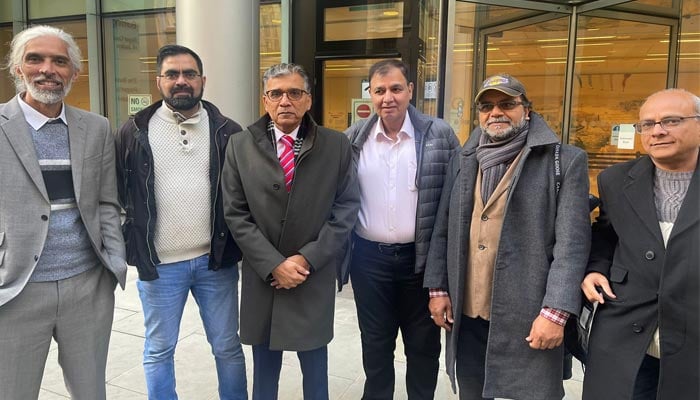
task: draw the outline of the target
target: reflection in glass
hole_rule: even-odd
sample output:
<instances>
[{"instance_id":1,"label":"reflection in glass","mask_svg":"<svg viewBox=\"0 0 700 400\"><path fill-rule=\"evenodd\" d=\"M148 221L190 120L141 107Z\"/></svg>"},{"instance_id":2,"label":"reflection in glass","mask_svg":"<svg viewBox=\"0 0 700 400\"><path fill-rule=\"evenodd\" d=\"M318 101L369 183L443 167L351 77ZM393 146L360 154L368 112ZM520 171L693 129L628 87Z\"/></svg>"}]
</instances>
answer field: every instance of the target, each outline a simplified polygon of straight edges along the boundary
<instances>
[{"instance_id":1,"label":"reflection in glass","mask_svg":"<svg viewBox=\"0 0 700 400\"><path fill-rule=\"evenodd\" d=\"M322 97L323 103L323 116L322 125L339 131L343 131L359 118L366 118L373 110L369 93L364 89L368 87L368 77L369 68L379 59L344 59L342 60L331 60L323 62L323 93Z\"/></svg>"},{"instance_id":2,"label":"reflection in glass","mask_svg":"<svg viewBox=\"0 0 700 400\"><path fill-rule=\"evenodd\" d=\"M119 126L128 119L129 115L135 113L152 102L160 100L160 95L155 83L157 73L156 66L156 57L158 49L163 45L176 43L175 30L175 13L171 11L154 14L123 17L105 18L103 26L105 41L105 75L107 108L107 115L114 127Z\"/></svg>"},{"instance_id":3,"label":"reflection in glass","mask_svg":"<svg viewBox=\"0 0 700 400\"><path fill-rule=\"evenodd\" d=\"M700 1L691 1L685 0L683 4L680 32L680 41L678 71L678 87L688 90L695 94L700 96Z\"/></svg>"},{"instance_id":4,"label":"reflection in glass","mask_svg":"<svg viewBox=\"0 0 700 400\"><path fill-rule=\"evenodd\" d=\"M426 114L433 116L437 116L437 109L438 99L441 95L439 88L438 69L440 54L440 0L426 0L421 2L420 6L419 29L419 54L417 70L417 77L415 87L415 102L417 109Z\"/></svg>"},{"instance_id":5,"label":"reflection in glass","mask_svg":"<svg viewBox=\"0 0 700 400\"><path fill-rule=\"evenodd\" d=\"M404 2L392 2L388 3L371 4L328 8L324 9L324 41L363 40L391 38L403 38Z\"/></svg>"},{"instance_id":6,"label":"reflection in glass","mask_svg":"<svg viewBox=\"0 0 700 400\"><path fill-rule=\"evenodd\" d=\"M28 2L29 7L28 10L29 18L34 19L47 18L59 16L80 15L84 16L86 12L86 0L60 0L60 7L56 0L32 0ZM5 2L12 3L11 0ZM56 24L50 24L56 26Z\"/></svg>"},{"instance_id":7,"label":"reflection in glass","mask_svg":"<svg viewBox=\"0 0 700 400\"><path fill-rule=\"evenodd\" d=\"M102 0L101 3L102 12L104 13L121 11L144 10L170 8L174 8L176 4L176 0Z\"/></svg>"},{"instance_id":8,"label":"reflection in glass","mask_svg":"<svg viewBox=\"0 0 700 400\"><path fill-rule=\"evenodd\" d=\"M281 8L280 2L273 4L260 4L260 29L259 33L260 41L260 69L259 80L262 86L262 77L265 70L271 66L281 62L282 36L281 23L282 25ZM262 116L265 112L262 97L261 95L259 109Z\"/></svg>"},{"instance_id":9,"label":"reflection in glass","mask_svg":"<svg viewBox=\"0 0 700 400\"><path fill-rule=\"evenodd\" d=\"M10 99L15 95L15 91L14 84L7 70L0 70L0 103L4 103ZM12 25L5 26L0 26L0 43L9 44L13 36ZM0 60L5 61L9 52L9 45L0 46Z\"/></svg>"}]
</instances>

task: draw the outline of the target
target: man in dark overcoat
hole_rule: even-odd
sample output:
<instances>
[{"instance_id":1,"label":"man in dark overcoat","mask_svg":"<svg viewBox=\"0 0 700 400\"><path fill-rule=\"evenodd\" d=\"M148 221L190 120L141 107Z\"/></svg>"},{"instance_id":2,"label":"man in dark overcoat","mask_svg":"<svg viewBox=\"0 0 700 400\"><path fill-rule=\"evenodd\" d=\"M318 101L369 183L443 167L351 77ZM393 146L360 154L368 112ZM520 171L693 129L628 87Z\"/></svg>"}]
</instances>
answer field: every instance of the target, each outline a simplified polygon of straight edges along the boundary
<instances>
[{"instance_id":1,"label":"man in dark overcoat","mask_svg":"<svg viewBox=\"0 0 700 400\"><path fill-rule=\"evenodd\" d=\"M293 64L279 64L269 68L263 76L265 115L246 130L232 137L228 145L222 183L226 221L243 254L240 325L242 342L253 346L254 375L253 380L253 399L276 399L283 351L296 351L302 365L304 399L328 399L327 346L333 336L335 280L349 248L350 234L357 218L359 206L359 190L352 159L352 149L348 138L341 133L317 126L307 112L311 106L309 77L301 66Z\"/></svg>"},{"instance_id":2,"label":"man in dark overcoat","mask_svg":"<svg viewBox=\"0 0 700 400\"><path fill-rule=\"evenodd\" d=\"M599 216L593 226L591 254L582 288L587 298L600 303L591 329L588 358L583 388L583 398L587 400L601 399L638 400L652 399L693 400L700 398L699 352L700 306L700 193L699 153L700 141L700 97L681 89L669 89L652 94L640 108L640 120L635 126L647 156L612 166L600 173L598 183L601 202Z\"/></svg>"},{"instance_id":3,"label":"man in dark overcoat","mask_svg":"<svg viewBox=\"0 0 700 400\"><path fill-rule=\"evenodd\" d=\"M430 309L434 322L447 330L446 368L454 386L455 376L459 387L460 399L505 398L524 400L542 400L561 399L564 395L562 382L563 356L563 327L570 315L579 313L580 295L577 282L583 277L590 245L587 157L581 149L568 145L557 146L559 139L540 115L533 111L522 82L511 76L503 74L490 77L483 82L476 97L480 123L463 147L452 159L448 169L428 255L424 285L431 289Z\"/></svg>"}]
</instances>

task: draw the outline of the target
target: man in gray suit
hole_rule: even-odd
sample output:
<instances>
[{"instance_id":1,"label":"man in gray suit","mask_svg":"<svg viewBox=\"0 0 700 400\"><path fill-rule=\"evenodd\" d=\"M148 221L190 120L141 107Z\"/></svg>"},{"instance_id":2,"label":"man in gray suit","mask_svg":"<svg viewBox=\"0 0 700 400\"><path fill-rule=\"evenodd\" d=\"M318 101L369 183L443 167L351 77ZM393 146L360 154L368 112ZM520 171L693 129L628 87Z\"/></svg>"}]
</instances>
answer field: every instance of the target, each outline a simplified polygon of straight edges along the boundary
<instances>
[{"instance_id":1,"label":"man in gray suit","mask_svg":"<svg viewBox=\"0 0 700 400\"><path fill-rule=\"evenodd\" d=\"M71 36L60 29L46 26L35 26L18 34L12 41L8 69L16 84L18 95L0 107L0 271L0 388L2 399L15 400L37 399L44 367L52 338L58 343L58 360L63 370L64 380L72 398L90 400L105 399L105 369L114 305L114 289L118 280L123 287L126 275L116 184L114 146L108 120L100 116L64 105L63 101L80 71L80 50Z\"/></svg>"}]
</instances>

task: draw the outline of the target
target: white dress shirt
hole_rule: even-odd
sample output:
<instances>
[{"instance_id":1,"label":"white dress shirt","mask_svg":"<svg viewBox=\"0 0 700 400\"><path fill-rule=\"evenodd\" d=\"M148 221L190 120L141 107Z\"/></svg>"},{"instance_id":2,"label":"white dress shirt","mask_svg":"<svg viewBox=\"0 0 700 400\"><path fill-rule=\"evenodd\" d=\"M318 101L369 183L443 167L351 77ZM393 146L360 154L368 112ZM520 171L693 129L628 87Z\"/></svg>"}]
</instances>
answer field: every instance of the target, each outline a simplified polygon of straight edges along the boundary
<instances>
[{"instance_id":1,"label":"white dress shirt","mask_svg":"<svg viewBox=\"0 0 700 400\"><path fill-rule=\"evenodd\" d=\"M275 133L275 141L277 152L278 159L283 153L285 149L285 144L281 142L281 138L286 134L280 130L275 125L274 129ZM299 130L299 126L297 126L292 132L286 135L290 136L295 143Z\"/></svg>"},{"instance_id":2,"label":"white dress shirt","mask_svg":"<svg viewBox=\"0 0 700 400\"><path fill-rule=\"evenodd\" d=\"M26 103L22 97L22 95L18 94L18 102L27 122L30 126L36 130L38 130L47 123L57 119L61 119L64 123L64 124L68 125L65 113L65 108L66 107L62 106L59 116L55 118L51 118L46 116L32 107L27 103Z\"/></svg>"},{"instance_id":3,"label":"white dress shirt","mask_svg":"<svg viewBox=\"0 0 700 400\"><path fill-rule=\"evenodd\" d=\"M371 241L387 243L409 243L415 241L415 224L418 193L416 185L417 160L415 145L415 130L407 114L395 142L385 134L381 119L376 123L363 146L358 163L358 174L361 198L361 206L359 214L359 223L356 227L356 233L361 237Z\"/></svg>"}]
</instances>

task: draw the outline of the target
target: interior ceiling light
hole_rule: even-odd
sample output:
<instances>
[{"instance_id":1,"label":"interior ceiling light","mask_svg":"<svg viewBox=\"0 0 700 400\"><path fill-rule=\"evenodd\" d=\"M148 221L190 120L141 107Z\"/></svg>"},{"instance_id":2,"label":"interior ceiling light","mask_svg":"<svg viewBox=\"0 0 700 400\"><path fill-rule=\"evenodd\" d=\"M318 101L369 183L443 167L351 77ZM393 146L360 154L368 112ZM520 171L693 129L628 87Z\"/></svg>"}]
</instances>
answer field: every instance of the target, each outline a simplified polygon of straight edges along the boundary
<instances>
[{"instance_id":1,"label":"interior ceiling light","mask_svg":"<svg viewBox=\"0 0 700 400\"><path fill-rule=\"evenodd\" d=\"M394 17L399 15L399 12L395 10L386 10L385 12L384 10L382 14L385 16Z\"/></svg>"}]
</instances>

